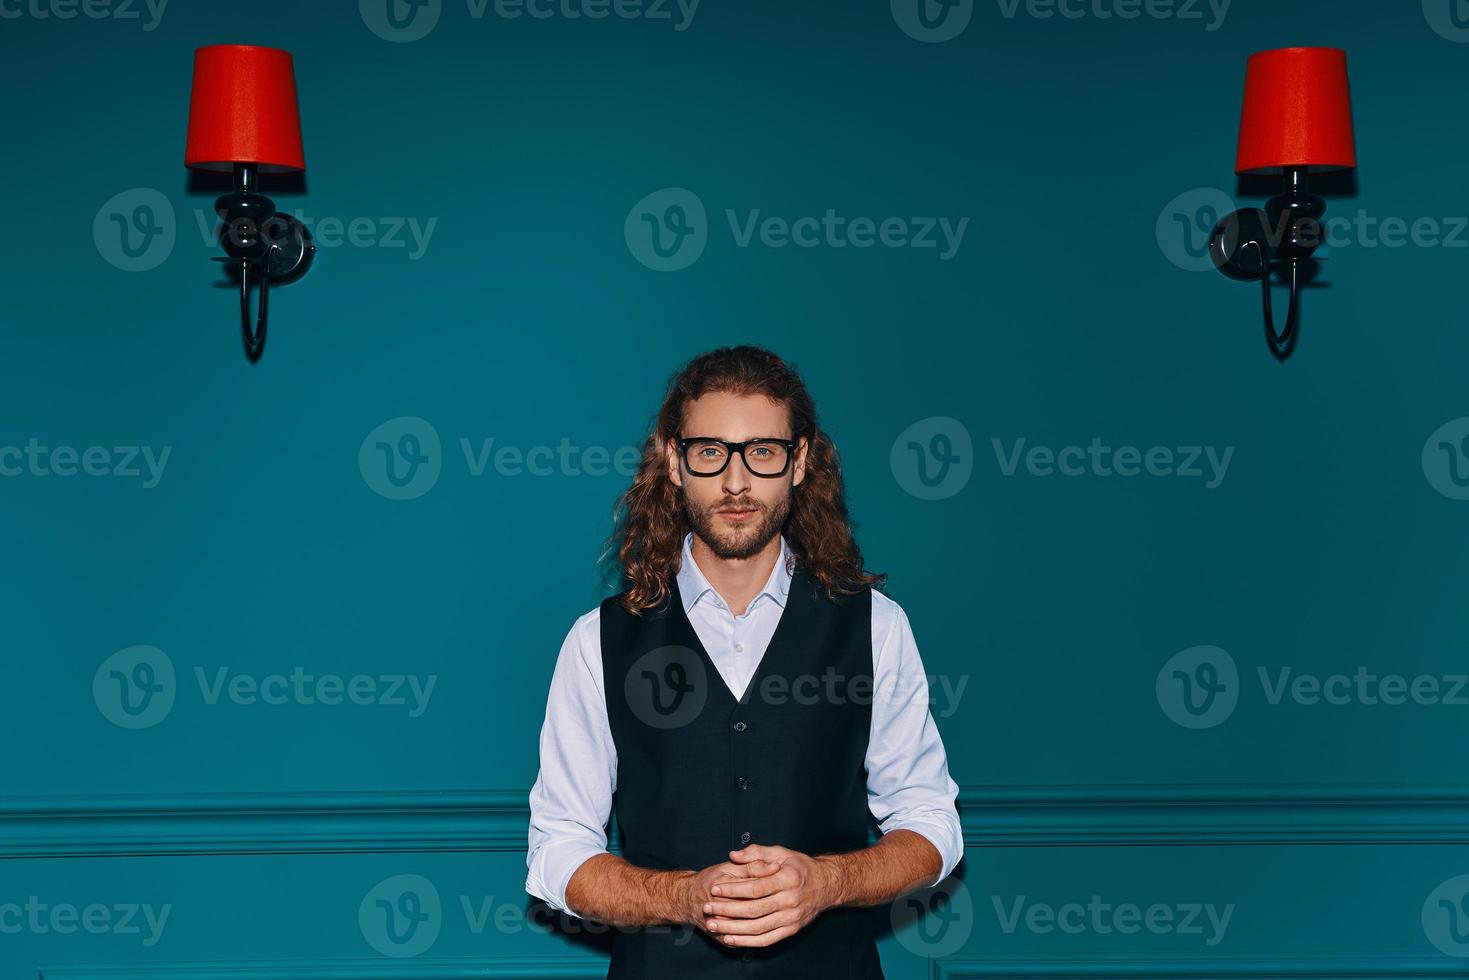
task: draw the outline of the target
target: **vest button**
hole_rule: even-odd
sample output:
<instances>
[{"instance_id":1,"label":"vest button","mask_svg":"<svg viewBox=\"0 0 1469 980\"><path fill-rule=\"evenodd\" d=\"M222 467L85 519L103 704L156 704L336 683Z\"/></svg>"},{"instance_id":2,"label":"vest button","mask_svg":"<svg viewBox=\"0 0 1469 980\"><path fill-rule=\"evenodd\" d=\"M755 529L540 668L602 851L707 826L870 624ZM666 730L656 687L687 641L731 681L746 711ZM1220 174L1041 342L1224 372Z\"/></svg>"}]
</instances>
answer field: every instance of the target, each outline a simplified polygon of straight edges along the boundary
<instances>
[{"instance_id":1,"label":"vest button","mask_svg":"<svg viewBox=\"0 0 1469 980\"><path fill-rule=\"evenodd\" d=\"M748 789L749 783L748 779L746 777L740 776L737 781L738 788L742 790Z\"/></svg>"},{"instance_id":2,"label":"vest button","mask_svg":"<svg viewBox=\"0 0 1469 980\"><path fill-rule=\"evenodd\" d=\"M745 961L750 961L753 959L753 955L750 951L746 951L742 953L741 959Z\"/></svg>"},{"instance_id":3,"label":"vest button","mask_svg":"<svg viewBox=\"0 0 1469 980\"><path fill-rule=\"evenodd\" d=\"M749 844L752 838L751 834L747 831L742 833L739 839L741 844Z\"/></svg>"},{"instance_id":4,"label":"vest button","mask_svg":"<svg viewBox=\"0 0 1469 980\"><path fill-rule=\"evenodd\" d=\"M748 727L745 721L737 721L733 726L734 731L739 732L744 732Z\"/></svg>"}]
</instances>

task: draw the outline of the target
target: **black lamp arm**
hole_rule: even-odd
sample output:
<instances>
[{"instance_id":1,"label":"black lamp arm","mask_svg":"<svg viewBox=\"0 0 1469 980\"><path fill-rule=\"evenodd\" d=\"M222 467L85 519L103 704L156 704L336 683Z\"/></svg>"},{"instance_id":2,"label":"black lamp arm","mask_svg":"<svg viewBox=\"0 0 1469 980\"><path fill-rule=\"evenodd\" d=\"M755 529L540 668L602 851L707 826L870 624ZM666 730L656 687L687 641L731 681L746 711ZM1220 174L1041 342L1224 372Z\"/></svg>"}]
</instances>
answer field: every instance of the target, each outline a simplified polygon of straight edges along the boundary
<instances>
[{"instance_id":1,"label":"black lamp arm","mask_svg":"<svg viewBox=\"0 0 1469 980\"><path fill-rule=\"evenodd\" d=\"M268 300L271 283L289 283L305 274L314 256L316 247L303 223L291 215L276 212L274 202L257 190L258 170L255 164L237 163L234 168L235 191L217 198L215 207L224 223L220 240L227 257L218 260L238 264L240 281L241 326L246 353L251 363L258 361L263 351L268 325ZM251 281L259 277L260 293L255 324L252 329L250 310Z\"/></svg>"},{"instance_id":2,"label":"black lamp arm","mask_svg":"<svg viewBox=\"0 0 1469 980\"><path fill-rule=\"evenodd\" d=\"M266 338L268 315L268 300L271 277L268 272L269 251L267 257L257 265L260 271L260 292L256 328L251 330L250 303L250 283L252 276L251 261L242 257L240 274L241 284L241 314L243 338L248 358L253 362L260 358Z\"/></svg>"},{"instance_id":3,"label":"black lamp arm","mask_svg":"<svg viewBox=\"0 0 1469 980\"><path fill-rule=\"evenodd\" d=\"M1289 287L1289 303L1285 326L1280 332L1276 332L1272 308L1271 277L1268 273L1261 277L1263 317L1266 338L1272 352L1282 362L1290 354L1295 342L1299 308L1299 283L1298 279L1299 261L1295 259L1283 260L1283 265L1288 265ZM1255 243L1256 248L1261 248L1259 242Z\"/></svg>"},{"instance_id":4,"label":"black lamp arm","mask_svg":"<svg viewBox=\"0 0 1469 980\"><path fill-rule=\"evenodd\" d=\"M1300 267L1321 243L1325 201L1308 192L1305 170L1293 167L1284 173L1285 190L1267 201L1265 209L1242 208L1227 215L1215 226L1210 239L1210 254L1217 269L1227 277L1242 281L1260 281L1262 292L1262 308L1266 340L1273 355L1283 362L1291 353L1297 340L1300 317ZM1284 327L1277 332L1272 309L1271 280L1277 269L1286 276L1289 288L1289 306Z\"/></svg>"}]
</instances>

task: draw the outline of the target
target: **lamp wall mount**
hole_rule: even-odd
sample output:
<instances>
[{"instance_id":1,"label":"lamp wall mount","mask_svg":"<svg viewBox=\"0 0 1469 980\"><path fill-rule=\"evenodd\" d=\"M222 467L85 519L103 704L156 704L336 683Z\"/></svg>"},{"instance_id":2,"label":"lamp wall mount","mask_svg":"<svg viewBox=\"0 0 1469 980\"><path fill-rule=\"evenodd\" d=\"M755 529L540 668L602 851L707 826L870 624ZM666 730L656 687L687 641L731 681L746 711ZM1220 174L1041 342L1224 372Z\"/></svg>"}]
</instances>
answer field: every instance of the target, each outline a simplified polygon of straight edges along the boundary
<instances>
[{"instance_id":1,"label":"lamp wall mount","mask_svg":"<svg viewBox=\"0 0 1469 980\"><path fill-rule=\"evenodd\" d=\"M267 331L269 287L297 281L309 270L316 253L316 245L304 224L292 215L276 211L274 201L258 191L258 167L249 163L234 164L234 191L216 198L215 209L223 223L219 236L226 256L215 260L230 263L240 280L242 333L247 355L252 362L258 361L263 351ZM251 326L250 299L251 282L258 279L261 287L255 326Z\"/></svg>"},{"instance_id":2,"label":"lamp wall mount","mask_svg":"<svg viewBox=\"0 0 1469 980\"><path fill-rule=\"evenodd\" d=\"M1323 240L1321 219L1325 212L1325 200L1309 192L1306 168L1287 168L1284 173L1284 190L1267 201L1264 209L1250 208L1234 211L1216 223L1209 240L1209 253L1214 266L1227 277L1239 281L1261 282L1264 329L1268 347L1277 359L1283 361L1292 353L1298 336L1301 269ZM1271 284L1277 274L1287 281L1289 292L1289 304L1284 327L1277 331L1273 314Z\"/></svg>"}]
</instances>

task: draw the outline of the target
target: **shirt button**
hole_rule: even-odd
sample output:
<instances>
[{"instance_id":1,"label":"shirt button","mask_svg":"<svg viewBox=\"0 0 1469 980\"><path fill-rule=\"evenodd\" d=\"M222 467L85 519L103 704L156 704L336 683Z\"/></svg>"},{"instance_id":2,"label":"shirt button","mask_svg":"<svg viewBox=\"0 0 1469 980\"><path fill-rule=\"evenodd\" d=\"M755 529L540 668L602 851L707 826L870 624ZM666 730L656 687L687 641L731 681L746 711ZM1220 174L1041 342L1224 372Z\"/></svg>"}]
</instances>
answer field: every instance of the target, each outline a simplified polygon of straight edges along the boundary
<instances>
[{"instance_id":1,"label":"shirt button","mask_svg":"<svg viewBox=\"0 0 1469 980\"><path fill-rule=\"evenodd\" d=\"M740 844L747 844L751 841L752 837L749 832L743 832L740 836Z\"/></svg>"},{"instance_id":2,"label":"shirt button","mask_svg":"<svg viewBox=\"0 0 1469 980\"><path fill-rule=\"evenodd\" d=\"M739 732L744 732L748 726L744 721L737 721L733 726L734 731Z\"/></svg>"},{"instance_id":3,"label":"shirt button","mask_svg":"<svg viewBox=\"0 0 1469 980\"><path fill-rule=\"evenodd\" d=\"M748 789L749 783L748 779L742 776L737 779L738 788L742 790Z\"/></svg>"},{"instance_id":4,"label":"shirt button","mask_svg":"<svg viewBox=\"0 0 1469 980\"><path fill-rule=\"evenodd\" d=\"M735 648L736 652L744 652L744 645L741 643L736 643Z\"/></svg>"}]
</instances>

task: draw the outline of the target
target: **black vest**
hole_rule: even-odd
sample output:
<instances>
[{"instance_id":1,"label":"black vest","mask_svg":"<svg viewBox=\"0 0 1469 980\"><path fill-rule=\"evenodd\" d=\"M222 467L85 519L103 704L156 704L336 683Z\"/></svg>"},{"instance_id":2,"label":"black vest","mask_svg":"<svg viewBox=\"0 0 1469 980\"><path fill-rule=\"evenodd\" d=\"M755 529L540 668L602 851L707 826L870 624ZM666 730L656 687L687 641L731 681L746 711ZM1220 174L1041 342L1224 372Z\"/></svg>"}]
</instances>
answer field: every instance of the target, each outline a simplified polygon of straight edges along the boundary
<instances>
[{"instance_id":1,"label":"black vest","mask_svg":"<svg viewBox=\"0 0 1469 980\"><path fill-rule=\"evenodd\" d=\"M817 591L811 575L798 564L777 628L741 700L735 700L688 620L675 578L665 604L634 617L613 596L600 605L600 634L607 714L618 757L614 806L626 861L645 868L698 870L729 860L728 852L749 843L780 845L811 855L857 850L869 844L865 760L872 717L871 590L831 601ZM696 980L717 978L882 980L871 908L828 908L798 933L761 949L729 948L689 925L616 930L608 980Z\"/></svg>"}]
</instances>

